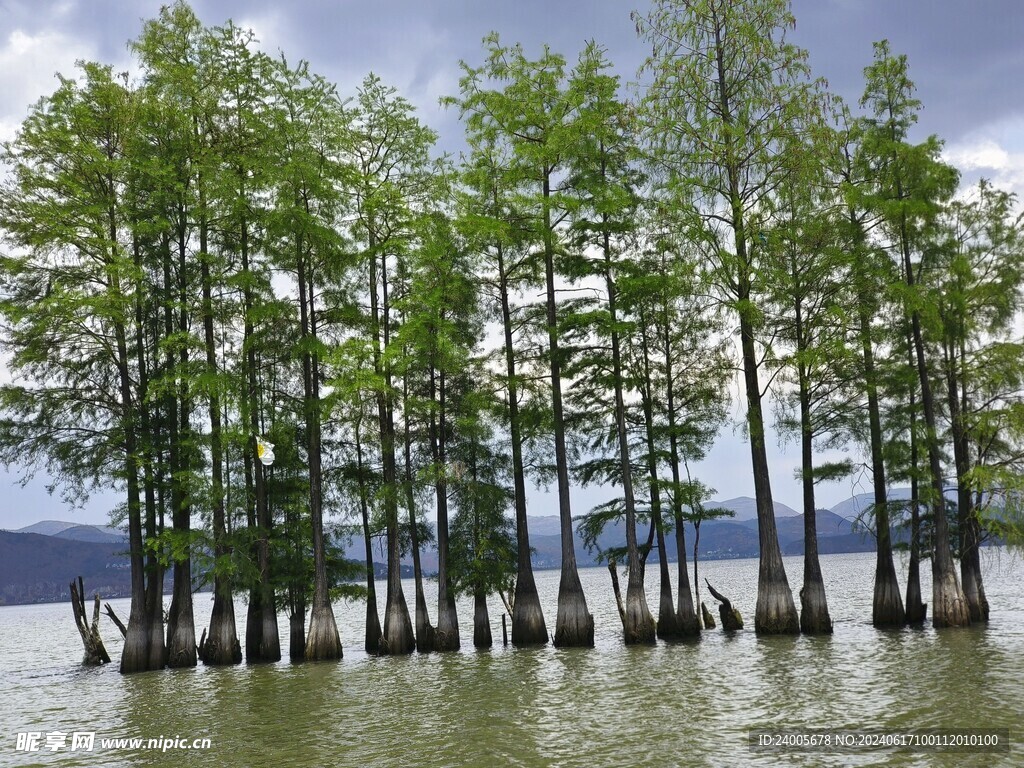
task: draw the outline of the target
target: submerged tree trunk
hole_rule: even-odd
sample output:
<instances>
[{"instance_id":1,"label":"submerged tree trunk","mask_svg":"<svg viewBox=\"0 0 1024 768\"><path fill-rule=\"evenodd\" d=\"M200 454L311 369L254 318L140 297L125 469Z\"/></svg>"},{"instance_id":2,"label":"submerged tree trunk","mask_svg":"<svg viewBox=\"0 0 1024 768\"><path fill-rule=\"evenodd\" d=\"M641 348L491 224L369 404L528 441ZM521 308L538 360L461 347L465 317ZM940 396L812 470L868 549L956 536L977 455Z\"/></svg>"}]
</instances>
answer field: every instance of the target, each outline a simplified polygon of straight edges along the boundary
<instances>
[{"instance_id":1,"label":"submerged tree trunk","mask_svg":"<svg viewBox=\"0 0 1024 768\"><path fill-rule=\"evenodd\" d=\"M200 645L199 653L204 663L210 665L223 665L236 664L242 661L241 647L237 635L233 601L232 583L227 562L231 557L232 549L227 539L224 481L224 468L221 401L216 381L218 374L214 326L211 271L207 224L204 213L200 221L200 260L202 295L202 319L203 323L206 371L212 382L208 397L210 428L211 476L211 496L215 563L214 570L214 602L206 641ZM200 208L204 206L202 190L200 192Z\"/></svg>"},{"instance_id":2,"label":"submerged tree trunk","mask_svg":"<svg viewBox=\"0 0 1024 768\"><path fill-rule=\"evenodd\" d=\"M777 534L766 449L761 397L753 329L750 319L743 311L740 322L747 407L747 420L754 479L759 535L759 563L758 592L755 613L755 631L759 634L797 634L800 630L799 620L782 560ZM743 299L749 302L749 292L745 292Z\"/></svg>"},{"instance_id":3,"label":"submerged tree trunk","mask_svg":"<svg viewBox=\"0 0 1024 768\"><path fill-rule=\"evenodd\" d=\"M615 407L615 416L626 518L626 538L629 569L626 600L625 640L626 644L654 643L657 629L647 603L644 582L644 571L639 558L636 531L636 509L632 478L632 469L626 425L621 356L617 329L616 288L611 271L611 251L608 233L604 232L605 273L609 311L612 329L611 336ZM662 569L662 589L661 612L668 610L667 622L670 635L676 630L670 587L667 580L668 569L664 549L664 538L660 529L660 509L654 508L657 493L656 460L652 444L652 424L649 396L645 401L645 417L648 435L648 462L651 469L652 517L659 528L659 558ZM646 329L641 316L641 324L644 334L644 354L647 394L650 394L651 381L646 348ZM666 586L669 590L667 604L665 600Z\"/></svg>"},{"instance_id":4,"label":"submerged tree trunk","mask_svg":"<svg viewBox=\"0 0 1024 768\"><path fill-rule=\"evenodd\" d=\"M732 102L733 96L727 84L728 74L723 42L724 22L716 19L713 28L716 63L715 103L719 111L719 118L725 126L725 172L736 260L735 276L731 278L738 313L746 404L746 419L751 455L759 536L759 559L758 590L755 614L755 631L759 634L796 634L800 632L799 620L782 560L778 539L765 441L765 434L753 315L752 279L755 271L748 246L744 201L741 189L744 167L736 157L735 141L731 132L735 123Z\"/></svg>"},{"instance_id":5,"label":"submerged tree trunk","mask_svg":"<svg viewBox=\"0 0 1024 768\"><path fill-rule=\"evenodd\" d=\"M932 620L934 627L961 627L970 625L970 616L965 598L953 564L946 515L940 452L934 401L919 312L916 308L911 311L911 327L926 430L926 441L931 481L931 503L933 518L932 576L933 584ZM901 227L904 277L907 287L913 290L915 281L904 223Z\"/></svg>"},{"instance_id":6,"label":"submerged tree trunk","mask_svg":"<svg viewBox=\"0 0 1024 768\"><path fill-rule=\"evenodd\" d=\"M492 647L492 636L486 598L486 594L483 590L477 589L474 594L474 646L479 649L488 649Z\"/></svg>"},{"instance_id":7,"label":"submerged tree trunk","mask_svg":"<svg viewBox=\"0 0 1024 768\"><path fill-rule=\"evenodd\" d=\"M367 592L364 649L367 654L374 655L379 654L382 637L382 631L379 618L375 582L375 574L369 517L368 494L365 483L361 436L360 432L361 416L355 427L355 442L357 466L359 501L364 542L366 565Z\"/></svg>"},{"instance_id":8,"label":"submerged tree trunk","mask_svg":"<svg viewBox=\"0 0 1024 768\"><path fill-rule=\"evenodd\" d=\"M969 439L964 421L964 413L967 407L966 392L966 381L963 375L958 376L957 349L955 343L946 343L947 399L950 417L957 483L958 538L962 586L971 622L988 622L989 606L985 596L980 566L979 536L980 528L974 507L969 478L971 467ZM958 377L963 386L963 391L958 385Z\"/></svg>"},{"instance_id":9,"label":"submerged tree trunk","mask_svg":"<svg viewBox=\"0 0 1024 768\"><path fill-rule=\"evenodd\" d=\"M873 511L876 535L876 557L872 611L872 625L879 628L901 627L905 622L906 617L893 558L890 519L888 511L887 489L883 453L881 421L870 319L863 295L860 304L859 320L865 388L867 392L873 489Z\"/></svg>"},{"instance_id":10,"label":"submerged tree trunk","mask_svg":"<svg viewBox=\"0 0 1024 768\"><path fill-rule=\"evenodd\" d=\"M118 377L120 421L126 489L127 515L129 526L129 545L131 572L131 606L119 670L125 674L159 668L163 665L154 665L150 653L152 624L150 613L152 605L147 599L147 571L145 561L142 516L142 504L139 480L139 446L136 404L129 361L127 338L124 323L114 322L116 364ZM115 301L124 302L121 287L115 274L108 289ZM110 217L110 243L117 243L116 222L112 211Z\"/></svg>"},{"instance_id":11,"label":"submerged tree trunk","mask_svg":"<svg viewBox=\"0 0 1024 768\"><path fill-rule=\"evenodd\" d=\"M272 522L267 495L265 467L257 458L257 437L260 431L259 389L257 383L257 364L252 283L249 255L248 223L243 219L240 229L241 270L247 278L243 292L243 345L245 352L246 391L242 401L251 437L245 459L247 486L251 477L253 498L247 498L247 505L254 504L254 519L257 535L254 547L259 576L258 582L251 591L250 603L256 604L247 617L246 654L248 663L277 662L282 658L277 613L277 600L271 579L270 562L270 530ZM239 173L243 186L245 176Z\"/></svg>"},{"instance_id":12,"label":"submerged tree trunk","mask_svg":"<svg viewBox=\"0 0 1024 768\"><path fill-rule=\"evenodd\" d=\"M404 421L404 486L406 503L409 519L414 578L415 628L415 641L417 653L431 653L435 647L435 629L431 624L424 594L419 533L419 525L416 512L416 503L413 479L411 427L408 415L408 373L403 378L403 409L407 415Z\"/></svg>"},{"instance_id":13,"label":"submerged tree trunk","mask_svg":"<svg viewBox=\"0 0 1024 768\"><path fill-rule=\"evenodd\" d=\"M808 375L802 362L798 366L801 421L802 476L804 529L804 585L800 592L801 607L800 627L803 634L832 634L833 624L829 614L818 554L813 468L813 438ZM796 314L798 348L802 347L803 336L801 312L798 304Z\"/></svg>"},{"instance_id":14,"label":"submerged tree trunk","mask_svg":"<svg viewBox=\"0 0 1024 768\"><path fill-rule=\"evenodd\" d=\"M662 317L662 331L665 348L666 402L669 431L670 461L674 490L672 495L673 513L677 551L677 567L678 589L676 619L681 637L699 637L701 629L700 619L697 614L688 575L683 507L683 500L680 492L681 480L679 448L676 427L674 375L672 361L671 331L667 303L663 304ZM696 579L696 550L694 564Z\"/></svg>"},{"instance_id":15,"label":"submerged tree trunk","mask_svg":"<svg viewBox=\"0 0 1024 768\"><path fill-rule=\"evenodd\" d=\"M906 606L906 623L911 624L919 624L925 621L927 613L927 604L922 603L922 595L920 585L920 565L921 529L919 491L919 482L915 476L911 481L910 512L911 516L908 575ZM913 464L916 468L916 456Z\"/></svg>"},{"instance_id":16,"label":"submerged tree trunk","mask_svg":"<svg viewBox=\"0 0 1024 768\"><path fill-rule=\"evenodd\" d=\"M416 642L401 581L398 520L397 477L395 445L395 430L391 390L392 382L390 368L382 354L390 341L388 285L386 266L386 256L382 256L379 266L375 255L370 258L370 288L371 320L373 327L373 355L375 372L383 378L384 386L378 389L375 396L381 444L385 515L387 523L388 569L387 591L381 652L390 655L410 654L415 650ZM377 251L372 222L367 228L369 233L369 249L372 255ZM378 300L378 288L382 288L382 297ZM378 266L380 270L380 283L378 286Z\"/></svg>"},{"instance_id":17,"label":"submerged tree trunk","mask_svg":"<svg viewBox=\"0 0 1024 768\"><path fill-rule=\"evenodd\" d=\"M675 610L666 553L661 508L660 487L657 475L657 453L655 448L653 410L653 382L651 372L646 314L641 307L639 319L640 323L643 369L643 381L640 389L646 439L648 480L652 530L656 535L659 557L659 616L655 626L648 610L647 617L656 630L639 641L653 642L655 636L664 639L680 637L681 631ZM627 449L628 444L625 426L625 419L619 372L617 334L613 332L613 359L617 375L616 412L621 454L620 460L621 470L624 474L632 471ZM609 276L609 294L613 295L614 287ZM614 328L616 318L613 311L611 320ZM642 578L638 588L644 589ZM645 595L643 607L647 609ZM614 309L614 304L610 299L609 304ZM629 594L627 590L627 606Z\"/></svg>"},{"instance_id":18,"label":"submerged tree trunk","mask_svg":"<svg viewBox=\"0 0 1024 768\"><path fill-rule=\"evenodd\" d=\"M546 313L549 350L559 513L561 533L561 568L554 645L558 647L592 647L594 643L594 620L588 609L578 572L573 533L562 395L561 364L558 334L554 268L554 250L550 205L550 178L545 176L543 183L544 209L544 251L546 286Z\"/></svg>"},{"instance_id":19,"label":"submerged tree trunk","mask_svg":"<svg viewBox=\"0 0 1024 768\"><path fill-rule=\"evenodd\" d=\"M499 286L502 310L508 395L509 417L517 540L517 574L512 621L512 644L518 647L547 644L548 633L536 586L532 567L527 516L525 474L522 451L522 438L519 409L511 314L508 292L508 277L505 266L503 249L499 244L497 251L499 274Z\"/></svg>"},{"instance_id":20,"label":"submerged tree trunk","mask_svg":"<svg viewBox=\"0 0 1024 768\"><path fill-rule=\"evenodd\" d=\"M694 578L693 583L695 604L701 605L702 616L705 625L704 628L709 628L707 622L707 617L710 615L699 598L699 577L698 573L699 551L699 544L701 520L698 516L694 522L694 533L693 564ZM714 626L713 622L710 626Z\"/></svg>"},{"instance_id":21,"label":"submerged tree trunk","mask_svg":"<svg viewBox=\"0 0 1024 768\"><path fill-rule=\"evenodd\" d=\"M911 519L907 592L906 603L906 623L911 624L919 624L925 621L927 613L927 604L923 604L920 582L921 524L920 514L919 453L917 434L917 404L916 387L912 386L908 398L910 417L909 433L910 441L911 483L910 513ZM911 369L915 369L913 340L908 326L907 331L907 350Z\"/></svg>"},{"instance_id":22,"label":"submerged tree trunk","mask_svg":"<svg viewBox=\"0 0 1024 768\"><path fill-rule=\"evenodd\" d=\"M331 601L326 562L326 545L323 527L322 471L319 355L307 347L302 355L309 482L309 506L311 519L314 562L314 587L308 634L306 638L305 661L337 660L343 657L343 650ZM317 316L315 308L314 278L300 239L297 251L297 279L300 295L300 329L303 341L317 340Z\"/></svg>"},{"instance_id":23,"label":"submerged tree trunk","mask_svg":"<svg viewBox=\"0 0 1024 768\"><path fill-rule=\"evenodd\" d=\"M305 629L305 606L303 603L301 608L292 611L289 615L289 657L291 662L298 663L305 661L305 650L306 646Z\"/></svg>"},{"instance_id":24,"label":"submerged tree trunk","mask_svg":"<svg viewBox=\"0 0 1024 768\"><path fill-rule=\"evenodd\" d=\"M168 408L170 437L169 446L169 459L172 473L171 486L172 526L176 536L186 541L184 556L175 557L173 567L172 599L168 615L166 648L168 666L172 668L195 667L198 662L192 592L191 561L191 501L186 489L184 478L192 467L186 447L191 441L190 429L191 409L186 377L180 377L174 394L169 396ZM187 271L188 257L183 210L179 214L182 222L178 227L177 296L178 306L177 331L184 335L188 328L188 288ZM165 333L169 339L174 333L172 310L170 260L169 253L164 268L166 300L164 312ZM189 361L187 345L182 344L178 352L178 366L187 371ZM170 371L174 368L173 352L168 348L166 365Z\"/></svg>"},{"instance_id":25,"label":"submerged tree trunk","mask_svg":"<svg viewBox=\"0 0 1024 768\"><path fill-rule=\"evenodd\" d=\"M447 439L446 384L444 373L431 366L430 377L430 395L432 402L436 402L438 408L436 417L432 415L430 421L430 439L436 474L435 484L436 494L438 563L438 622L433 645L437 651L457 651L460 646L459 630L454 591L450 590L448 569L449 549L447 471L447 457L446 453Z\"/></svg>"}]
</instances>

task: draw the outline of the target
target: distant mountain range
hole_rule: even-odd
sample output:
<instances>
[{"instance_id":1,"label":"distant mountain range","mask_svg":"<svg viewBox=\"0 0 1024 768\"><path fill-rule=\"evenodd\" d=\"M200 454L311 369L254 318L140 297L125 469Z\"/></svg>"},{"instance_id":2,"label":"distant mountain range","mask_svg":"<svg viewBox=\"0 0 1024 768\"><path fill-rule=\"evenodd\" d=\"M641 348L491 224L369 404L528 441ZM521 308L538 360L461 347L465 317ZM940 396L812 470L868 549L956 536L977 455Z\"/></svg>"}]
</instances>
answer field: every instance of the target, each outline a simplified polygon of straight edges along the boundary
<instances>
[{"instance_id":1,"label":"distant mountain range","mask_svg":"<svg viewBox=\"0 0 1024 768\"><path fill-rule=\"evenodd\" d=\"M0 531L0 604L54 601L68 598L68 582L81 574L88 592L99 591L105 598L129 595L130 584L126 534L117 528L79 524L61 521L44 521L13 532ZM748 496L708 503L708 507L732 510L736 515L703 522L700 531L700 557L704 559L734 559L758 556L759 546L755 501ZM852 520L871 504L871 496L863 493L839 504L832 510L817 510L818 551L827 553L874 551L874 541L868 534L852 530ZM560 522L558 516L529 516L529 528L535 568L559 568L561 560ZM803 553L803 516L784 504L775 503L776 522L782 554L798 555ZM623 523L609 525L597 542L600 548L623 546L626 538ZM576 557L581 566L597 565L597 555L586 550L575 528L579 518L573 519ZM437 554L433 549L422 552L422 565L426 573L437 572ZM345 548L347 558L364 560L363 542L354 541ZM695 532L692 524L685 525L687 557L691 559ZM666 555L671 560L678 558L674 535L667 536ZM892 489L891 498L905 498L905 489ZM411 560L404 559L403 575L410 575ZM637 532L641 540L646 540L647 527ZM384 558L378 555L377 569L379 574ZM656 550L650 557L657 560Z\"/></svg>"},{"instance_id":2,"label":"distant mountain range","mask_svg":"<svg viewBox=\"0 0 1024 768\"><path fill-rule=\"evenodd\" d=\"M70 538L58 535L73 528L93 528L93 526L75 526L71 525L51 535L28 532L14 532L0 531L0 604L47 602L68 598L69 581L81 575L88 595L98 591L104 599L130 595L130 572L126 541L122 537L115 542L99 542Z\"/></svg>"},{"instance_id":3,"label":"distant mountain range","mask_svg":"<svg viewBox=\"0 0 1024 768\"><path fill-rule=\"evenodd\" d=\"M127 534L122 530L108 526L83 525L69 522L47 520L19 529L16 533L32 533L74 541L79 541L110 544L117 544L127 540Z\"/></svg>"}]
</instances>

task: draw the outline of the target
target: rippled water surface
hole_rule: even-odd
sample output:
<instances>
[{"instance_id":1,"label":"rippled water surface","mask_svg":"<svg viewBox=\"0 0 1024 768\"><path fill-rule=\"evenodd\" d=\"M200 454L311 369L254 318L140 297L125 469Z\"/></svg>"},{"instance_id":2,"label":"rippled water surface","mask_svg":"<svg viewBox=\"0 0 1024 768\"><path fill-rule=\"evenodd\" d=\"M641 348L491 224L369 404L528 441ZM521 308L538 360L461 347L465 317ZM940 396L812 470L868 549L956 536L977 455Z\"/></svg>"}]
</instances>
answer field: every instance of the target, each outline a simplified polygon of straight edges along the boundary
<instances>
[{"instance_id":1,"label":"rippled water surface","mask_svg":"<svg viewBox=\"0 0 1024 768\"><path fill-rule=\"evenodd\" d=\"M69 604L0 608L0 765L175 766L405 766L836 765L969 766L1024 765L1022 744L1003 754L753 753L747 747L748 730L762 728L906 729L911 728L1010 728L1012 743L1024 737L1024 562L1008 552L985 552L985 585L993 611L990 625L963 630L879 632L869 625L874 555L833 555L821 557L835 633L831 638L757 638L752 630L757 570L756 560L708 562L701 571L740 608L749 629L732 635L713 629L698 643L625 648L605 568L580 572L597 631L593 650L518 650L501 647L500 605L491 603L495 649L481 653L472 648L472 606L460 603L463 650L455 654L386 658L367 657L362 651L362 604L335 605L346 655L340 663L176 670L121 677L114 664L97 670L80 667L81 647ZM17 731L95 731L97 737L210 738L209 751L102 750L27 753L15 751ZM537 579L550 630L554 626L558 573L540 572ZM115 662L120 653L120 634L104 618L103 635ZM196 600L197 628L207 624L211 597L202 593ZM785 564L795 593L799 588L801 560L789 557ZM657 611L657 567L647 569L651 610ZM245 608L240 602L235 610L243 636ZM128 601L114 601L115 609L126 619ZM287 620L281 616L282 639L287 643ZM931 596L927 572L921 590Z\"/></svg>"}]
</instances>

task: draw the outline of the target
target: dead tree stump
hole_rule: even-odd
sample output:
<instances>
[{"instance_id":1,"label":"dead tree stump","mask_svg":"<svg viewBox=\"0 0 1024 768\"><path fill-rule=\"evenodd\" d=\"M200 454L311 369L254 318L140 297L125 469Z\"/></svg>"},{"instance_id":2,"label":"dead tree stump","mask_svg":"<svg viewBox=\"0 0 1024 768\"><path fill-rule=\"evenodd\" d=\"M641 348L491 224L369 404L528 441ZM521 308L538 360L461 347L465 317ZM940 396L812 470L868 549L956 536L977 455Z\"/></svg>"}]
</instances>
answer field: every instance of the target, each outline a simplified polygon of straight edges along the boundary
<instances>
[{"instance_id":1,"label":"dead tree stump","mask_svg":"<svg viewBox=\"0 0 1024 768\"><path fill-rule=\"evenodd\" d=\"M91 628L87 619L84 594L83 578L79 577L77 587L73 580L70 584L71 599L76 626L82 639L84 648L83 665L96 666L110 662L111 660L104 646L99 633L100 601L99 593L95 594L93 615Z\"/></svg>"},{"instance_id":2,"label":"dead tree stump","mask_svg":"<svg viewBox=\"0 0 1024 768\"><path fill-rule=\"evenodd\" d=\"M707 607L705 603L701 600L701 606L704 628L707 629L712 629L716 627L716 623L712 614Z\"/></svg>"},{"instance_id":3,"label":"dead tree stump","mask_svg":"<svg viewBox=\"0 0 1024 768\"><path fill-rule=\"evenodd\" d=\"M127 636L127 630L124 624L117 616L109 603L105 603L105 610L107 615L118 628L124 638Z\"/></svg>"},{"instance_id":4,"label":"dead tree stump","mask_svg":"<svg viewBox=\"0 0 1024 768\"><path fill-rule=\"evenodd\" d=\"M716 600L720 601L719 612L723 630L732 631L743 629L743 621L741 615L738 610L731 605L731 601L712 587L709 581L705 579L707 585L711 594Z\"/></svg>"}]
</instances>

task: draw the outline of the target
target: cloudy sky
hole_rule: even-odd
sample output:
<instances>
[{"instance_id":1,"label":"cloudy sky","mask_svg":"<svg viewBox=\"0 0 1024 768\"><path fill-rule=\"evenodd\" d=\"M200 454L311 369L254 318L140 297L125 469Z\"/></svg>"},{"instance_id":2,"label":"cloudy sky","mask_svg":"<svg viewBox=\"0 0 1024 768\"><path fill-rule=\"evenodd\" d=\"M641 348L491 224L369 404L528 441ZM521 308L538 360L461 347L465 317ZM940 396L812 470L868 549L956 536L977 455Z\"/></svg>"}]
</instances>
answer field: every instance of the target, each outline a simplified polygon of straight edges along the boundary
<instances>
[{"instance_id":1,"label":"cloudy sky","mask_svg":"<svg viewBox=\"0 0 1024 768\"><path fill-rule=\"evenodd\" d=\"M458 151L461 132L456 115L438 108L438 97L456 93L460 59L475 65L482 60L481 38L492 30L534 52L544 43L572 60L588 39L604 44L624 81L633 80L646 52L630 20L630 10L645 10L644 0L363 0L295 0L285 3L262 0L200 0L192 5L205 24L216 25L230 19L255 31L266 51L283 51L290 60L305 59L346 94L371 70L393 85L417 106L423 119L440 133L442 149ZM971 3L934 0L792 0L798 26L792 40L809 50L814 74L825 77L833 90L855 105L862 90L862 70L871 60L873 41L888 37L895 52L907 54L923 107L918 136L934 133L945 139L947 156L970 180L982 175L1002 186L1024 192L1024 5L1018 0L976 0ZM138 35L142 20L156 15L161 3L105 0L0 0L0 140L11 139L32 103L55 88L54 73L72 74L76 60L95 60L131 71L126 42ZM45 518L104 523L113 498L96 496L81 509L71 510L58 497L48 497L39 479L22 488L16 484L18 473L0 471L0 528L17 528ZM723 498L753 494L748 451L738 432L727 426L713 452L698 472ZM775 499L799 509L799 489L792 472L799 462L795 446L779 447L771 443ZM819 489L819 507L871 489L866 477ZM574 496L574 510L580 514L600 498L584 490ZM557 510L538 493L531 512L551 515Z\"/></svg>"}]
</instances>

